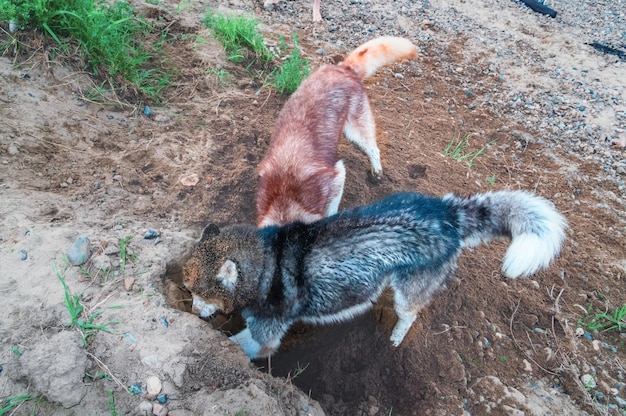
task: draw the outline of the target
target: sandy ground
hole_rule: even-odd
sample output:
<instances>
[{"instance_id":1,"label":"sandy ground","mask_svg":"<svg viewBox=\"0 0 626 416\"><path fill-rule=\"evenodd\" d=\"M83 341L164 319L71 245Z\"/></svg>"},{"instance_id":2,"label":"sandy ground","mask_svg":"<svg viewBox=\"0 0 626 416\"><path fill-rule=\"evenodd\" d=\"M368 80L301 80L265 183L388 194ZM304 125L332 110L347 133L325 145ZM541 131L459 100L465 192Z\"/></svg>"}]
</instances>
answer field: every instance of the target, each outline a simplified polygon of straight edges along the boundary
<instances>
[{"instance_id":1,"label":"sandy ground","mask_svg":"<svg viewBox=\"0 0 626 416\"><path fill-rule=\"evenodd\" d=\"M599 85L622 85L626 76L624 63L577 45L584 34L564 16L549 20L514 3L449 1L436 4L381 2L322 2L323 23L310 23L311 4L301 0L284 2L267 12L257 2L233 1L221 9L247 9L265 23L261 28L270 44L296 30L312 68L338 61L362 41L387 32L408 37L420 47L419 59L385 68L365 83L375 112L385 175L381 183L370 181L366 156L342 139L339 150L348 171L342 207L364 204L398 191L413 190L440 195L448 192L471 193L497 189L528 189L553 201L572 225L561 257L547 270L529 279L507 281L499 270L505 242L464 253L456 280L418 319L404 343L396 350L387 341L396 318L388 295L357 321L327 327L295 326L272 361L272 375L267 374L267 361L251 362L226 337L241 325L237 317L219 316L208 323L189 313L189 295L180 286L180 268L206 223L254 222L255 168L266 150L273 123L286 98L262 83L262 74L228 62L200 20L210 3L136 3L139 13L169 28L166 50L181 72L161 105L151 102L152 117L143 115L143 105L125 106L121 95L104 104L86 100L88 89L99 82L66 61L52 60L37 35L18 33L22 54L0 58L0 284L3 314L0 318L0 395L4 407L15 396L29 395L29 399L5 414L322 415L535 414L620 414L623 378L624 338L617 330L576 336L577 322L586 315L626 304L626 277L624 189L609 179L597 152L569 140L549 142L537 129L548 116L541 108L532 113L507 106L507 94L512 91L537 98L551 91L566 94L570 86L533 66L531 60L562 68L584 67ZM603 109L585 119L600 137L619 137L624 98L623 87ZM487 146L471 167L443 153L450 141L468 135L468 152ZM90 258L79 267L68 263L67 252L79 236L90 239ZM65 300L66 293L85 307L79 317L84 326L99 325L93 332L72 324ZM555 111L566 122L577 122L573 101ZM475 33L459 33L453 19L485 29ZM609 140L601 140L602 152L623 152ZM232 76L218 80L215 69L226 70ZM160 380L156 388L147 382L152 376ZM144 238L150 229L160 237ZM198 179L192 187L184 178Z\"/></svg>"}]
</instances>

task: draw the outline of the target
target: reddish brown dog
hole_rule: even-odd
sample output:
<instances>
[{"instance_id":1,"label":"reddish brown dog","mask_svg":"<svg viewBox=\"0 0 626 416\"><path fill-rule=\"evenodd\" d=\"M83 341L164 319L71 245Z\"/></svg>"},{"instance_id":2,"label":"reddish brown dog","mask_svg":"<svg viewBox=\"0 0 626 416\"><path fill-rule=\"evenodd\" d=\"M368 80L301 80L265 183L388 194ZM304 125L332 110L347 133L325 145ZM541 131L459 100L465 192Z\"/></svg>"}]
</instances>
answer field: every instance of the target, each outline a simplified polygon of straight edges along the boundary
<instances>
[{"instance_id":1,"label":"reddish brown dog","mask_svg":"<svg viewBox=\"0 0 626 416\"><path fill-rule=\"evenodd\" d=\"M337 156L338 141L343 131L346 137L364 151L370 160L373 174L378 178L382 177L380 152L376 143L374 119L362 81L384 65L417 56L417 47L407 39L395 37L382 37L367 42L356 49L340 64L322 66L305 80L285 104L275 125L269 148L259 167L259 183L256 199L258 226L283 225L293 221L309 223L337 212L342 196L345 179L344 163Z\"/></svg>"}]
</instances>

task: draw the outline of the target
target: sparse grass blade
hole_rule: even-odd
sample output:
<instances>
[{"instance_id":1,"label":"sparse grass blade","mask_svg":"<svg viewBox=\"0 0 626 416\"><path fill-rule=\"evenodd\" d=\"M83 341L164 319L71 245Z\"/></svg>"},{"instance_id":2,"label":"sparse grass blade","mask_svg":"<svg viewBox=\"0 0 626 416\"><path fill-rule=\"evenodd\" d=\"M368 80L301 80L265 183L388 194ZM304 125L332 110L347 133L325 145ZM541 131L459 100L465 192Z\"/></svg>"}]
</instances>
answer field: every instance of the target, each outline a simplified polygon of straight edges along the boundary
<instances>
[{"instance_id":1,"label":"sparse grass blade","mask_svg":"<svg viewBox=\"0 0 626 416\"><path fill-rule=\"evenodd\" d=\"M466 161L469 167L473 166L475 160L484 153L488 146L495 143L495 139L489 142L476 151L469 151L469 139L470 135L467 134L460 138L452 139L443 152L444 155L448 156L457 161Z\"/></svg>"},{"instance_id":2,"label":"sparse grass blade","mask_svg":"<svg viewBox=\"0 0 626 416\"><path fill-rule=\"evenodd\" d=\"M95 319L99 317L102 313L101 311L96 311L89 313L81 302L82 298L82 294L73 294L70 290L63 275L54 263L54 271L56 276L63 286L64 292L64 303L70 315L70 323L66 325L71 328L76 327L80 332L82 336L83 345L86 349L98 331L115 332L109 328L109 325L117 324L119 322L111 322L104 324L98 324L94 323Z\"/></svg>"},{"instance_id":3,"label":"sparse grass blade","mask_svg":"<svg viewBox=\"0 0 626 416\"><path fill-rule=\"evenodd\" d=\"M16 396L5 398L0 399L0 416L7 414L10 410L14 409L15 410L26 402L33 401L33 408L31 414L35 415L37 412L36 408L38 404L46 401L44 398L34 397L30 395L19 395L21 396Z\"/></svg>"}]
</instances>

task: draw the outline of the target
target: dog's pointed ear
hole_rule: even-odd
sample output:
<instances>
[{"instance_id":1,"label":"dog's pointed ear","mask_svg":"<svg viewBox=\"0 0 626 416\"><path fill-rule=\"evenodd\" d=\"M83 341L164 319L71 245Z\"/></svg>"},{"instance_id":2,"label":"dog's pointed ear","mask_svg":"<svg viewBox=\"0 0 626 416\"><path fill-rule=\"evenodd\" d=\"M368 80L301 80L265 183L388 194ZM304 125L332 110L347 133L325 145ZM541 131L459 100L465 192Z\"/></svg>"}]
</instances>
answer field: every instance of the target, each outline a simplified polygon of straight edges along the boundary
<instances>
[{"instance_id":1,"label":"dog's pointed ear","mask_svg":"<svg viewBox=\"0 0 626 416\"><path fill-rule=\"evenodd\" d=\"M202 232L201 239L200 237L200 242L202 242L212 237L216 236L220 234L220 230L218 226L213 223L211 223L205 227Z\"/></svg>"},{"instance_id":2,"label":"dog's pointed ear","mask_svg":"<svg viewBox=\"0 0 626 416\"><path fill-rule=\"evenodd\" d=\"M226 260L220 269L216 277L219 282L228 290L232 292L236 286L238 278L238 274L237 265L231 260Z\"/></svg>"}]
</instances>

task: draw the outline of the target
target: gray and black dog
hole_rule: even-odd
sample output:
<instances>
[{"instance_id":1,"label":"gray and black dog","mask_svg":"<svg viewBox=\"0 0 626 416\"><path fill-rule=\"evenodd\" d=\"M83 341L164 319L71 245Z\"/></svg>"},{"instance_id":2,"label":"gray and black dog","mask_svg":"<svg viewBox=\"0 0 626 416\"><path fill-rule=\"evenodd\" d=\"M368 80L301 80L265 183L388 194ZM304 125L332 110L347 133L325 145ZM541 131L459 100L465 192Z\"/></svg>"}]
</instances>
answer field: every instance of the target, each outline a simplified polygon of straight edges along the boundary
<instances>
[{"instance_id":1,"label":"gray and black dog","mask_svg":"<svg viewBox=\"0 0 626 416\"><path fill-rule=\"evenodd\" d=\"M202 317L208 317L219 310L228 313L241 310L248 328L231 337L251 359L271 355L278 347L288 328L297 321L321 324L347 320L367 310L388 286L393 290L395 309L399 319L391 335L392 345L399 346L419 313L454 275L461 249L500 238L511 238L511 243L504 257L502 272L509 277L528 276L547 266L559 254L567 226L565 218L547 199L522 191L498 191L463 197L449 194L441 198L414 193L396 194L370 205L349 209L310 224L291 223L281 227L273 226L257 230L251 226L233 225L220 228L213 224L206 227L197 247L184 267L184 283L193 295L193 311Z\"/></svg>"}]
</instances>

